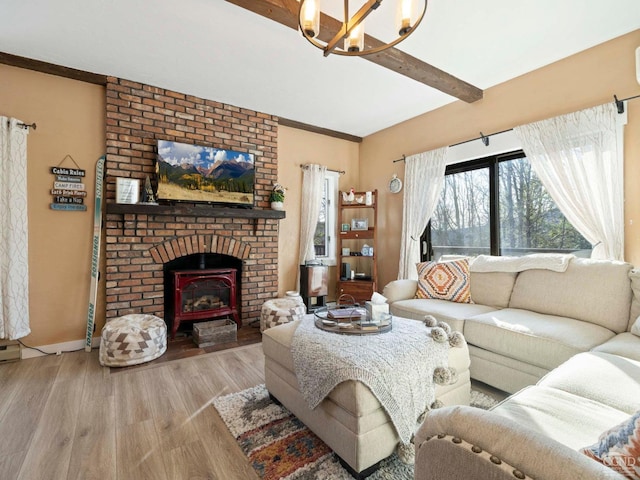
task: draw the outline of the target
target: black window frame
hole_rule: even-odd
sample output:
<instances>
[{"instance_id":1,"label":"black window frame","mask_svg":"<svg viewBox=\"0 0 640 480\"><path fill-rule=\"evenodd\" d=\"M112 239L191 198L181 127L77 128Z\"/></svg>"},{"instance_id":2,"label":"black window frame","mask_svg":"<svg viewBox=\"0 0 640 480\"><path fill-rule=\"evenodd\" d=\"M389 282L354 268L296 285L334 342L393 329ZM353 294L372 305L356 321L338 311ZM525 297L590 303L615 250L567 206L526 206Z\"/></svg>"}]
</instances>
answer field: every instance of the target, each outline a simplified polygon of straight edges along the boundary
<instances>
[{"instance_id":1,"label":"black window frame","mask_svg":"<svg viewBox=\"0 0 640 480\"><path fill-rule=\"evenodd\" d=\"M446 167L445 175L455 174L475 170L488 168L489 172L489 185L490 189L489 193L490 209L490 255L500 256L500 214L498 197L499 181L499 171L498 166L500 162L526 157L524 150L517 150L511 152L484 157L464 162L453 164ZM427 261L433 259L433 248L431 236L431 222L429 221L421 237L421 247L420 255L421 261Z\"/></svg>"}]
</instances>

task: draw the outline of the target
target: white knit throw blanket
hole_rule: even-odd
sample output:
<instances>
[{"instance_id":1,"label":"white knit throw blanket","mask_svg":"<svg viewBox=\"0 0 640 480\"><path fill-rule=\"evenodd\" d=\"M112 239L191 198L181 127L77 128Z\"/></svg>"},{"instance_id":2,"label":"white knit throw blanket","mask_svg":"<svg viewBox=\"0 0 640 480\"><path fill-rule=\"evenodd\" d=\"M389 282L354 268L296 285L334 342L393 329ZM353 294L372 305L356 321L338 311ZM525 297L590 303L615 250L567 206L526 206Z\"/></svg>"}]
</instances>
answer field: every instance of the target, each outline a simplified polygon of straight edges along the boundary
<instances>
[{"instance_id":1,"label":"white knit throw blanket","mask_svg":"<svg viewBox=\"0 0 640 480\"><path fill-rule=\"evenodd\" d=\"M393 317L393 327L390 332L374 335L349 335L327 332L315 327L313 316L307 315L301 321L294 335L291 348L295 373L303 396L312 410L340 383L349 380L356 380L366 385L387 412L402 442L409 445L420 415L435 401L434 368L439 367L448 367L449 342L437 343L431 337L431 329L419 321Z\"/></svg>"}]
</instances>

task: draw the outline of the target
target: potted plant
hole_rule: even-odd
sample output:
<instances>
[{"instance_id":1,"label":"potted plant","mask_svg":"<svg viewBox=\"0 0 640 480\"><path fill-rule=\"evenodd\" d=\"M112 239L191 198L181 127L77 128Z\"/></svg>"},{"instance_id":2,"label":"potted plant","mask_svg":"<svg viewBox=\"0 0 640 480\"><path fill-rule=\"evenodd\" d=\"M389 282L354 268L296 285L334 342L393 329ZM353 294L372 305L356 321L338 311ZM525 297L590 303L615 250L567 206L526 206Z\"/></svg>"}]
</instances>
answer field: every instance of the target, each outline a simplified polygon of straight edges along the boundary
<instances>
[{"instance_id":1,"label":"potted plant","mask_svg":"<svg viewBox=\"0 0 640 480\"><path fill-rule=\"evenodd\" d=\"M274 210L284 210L284 206L283 204L285 196L286 190L282 185L276 183L273 188L270 194L269 200L271 203L271 208Z\"/></svg>"}]
</instances>

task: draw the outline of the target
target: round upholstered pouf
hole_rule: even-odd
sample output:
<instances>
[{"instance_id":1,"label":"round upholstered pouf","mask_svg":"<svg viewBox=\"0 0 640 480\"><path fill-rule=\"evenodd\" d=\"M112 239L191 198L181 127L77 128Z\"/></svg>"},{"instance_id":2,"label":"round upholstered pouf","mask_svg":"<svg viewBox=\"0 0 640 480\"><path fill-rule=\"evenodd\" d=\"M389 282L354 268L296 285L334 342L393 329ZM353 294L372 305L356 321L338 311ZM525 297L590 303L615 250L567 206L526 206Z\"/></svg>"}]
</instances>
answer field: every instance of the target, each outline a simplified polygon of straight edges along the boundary
<instances>
[{"instance_id":1,"label":"round upholstered pouf","mask_svg":"<svg viewBox=\"0 0 640 480\"><path fill-rule=\"evenodd\" d=\"M263 305L261 311L260 328L261 332L272 327L299 319L306 314L306 308L300 296L287 296L289 297L275 299L266 301Z\"/></svg>"},{"instance_id":2,"label":"round upholstered pouf","mask_svg":"<svg viewBox=\"0 0 640 480\"><path fill-rule=\"evenodd\" d=\"M106 323L102 331L99 358L100 365L113 367L134 365L150 361L159 357L167 350L167 330L165 322L156 316L145 314L131 314L110 320Z\"/></svg>"}]
</instances>

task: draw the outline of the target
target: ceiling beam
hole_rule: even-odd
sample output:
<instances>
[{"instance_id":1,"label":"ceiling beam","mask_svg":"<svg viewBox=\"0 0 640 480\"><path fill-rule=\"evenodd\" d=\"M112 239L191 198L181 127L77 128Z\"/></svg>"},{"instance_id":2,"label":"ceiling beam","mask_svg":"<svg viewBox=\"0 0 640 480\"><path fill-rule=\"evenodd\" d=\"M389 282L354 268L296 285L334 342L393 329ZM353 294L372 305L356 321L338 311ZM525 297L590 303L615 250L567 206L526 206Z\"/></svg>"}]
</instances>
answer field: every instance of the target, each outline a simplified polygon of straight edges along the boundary
<instances>
[{"instance_id":1,"label":"ceiling beam","mask_svg":"<svg viewBox=\"0 0 640 480\"><path fill-rule=\"evenodd\" d=\"M315 126L293 120L287 119L282 117L278 117L278 123L279 125L297 129L319 134L331 137L362 144L363 138L358 136L353 135L333 130Z\"/></svg>"},{"instance_id":2,"label":"ceiling beam","mask_svg":"<svg viewBox=\"0 0 640 480\"><path fill-rule=\"evenodd\" d=\"M399 50L394 46L378 53L360 57L445 93L468 103L472 103L483 98L482 90L414 57ZM226 1L293 29L298 30L298 12L299 2L295 0L226 0ZM319 39L325 42L330 41L341 28L342 22L325 14L321 14ZM365 34L365 48L370 48L382 45L384 42Z\"/></svg>"},{"instance_id":3,"label":"ceiling beam","mask_svg":"<svg viewBox=\"0 0 640 480\"><path fill-rule=\"evenodd\" d=\"M106 85L106 75L99 74L62 66L28 58L10 54L4 52L0 52L0 64L3 64L67 78L103 86Z\"/></svg>"}]
</instances>

